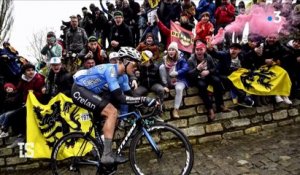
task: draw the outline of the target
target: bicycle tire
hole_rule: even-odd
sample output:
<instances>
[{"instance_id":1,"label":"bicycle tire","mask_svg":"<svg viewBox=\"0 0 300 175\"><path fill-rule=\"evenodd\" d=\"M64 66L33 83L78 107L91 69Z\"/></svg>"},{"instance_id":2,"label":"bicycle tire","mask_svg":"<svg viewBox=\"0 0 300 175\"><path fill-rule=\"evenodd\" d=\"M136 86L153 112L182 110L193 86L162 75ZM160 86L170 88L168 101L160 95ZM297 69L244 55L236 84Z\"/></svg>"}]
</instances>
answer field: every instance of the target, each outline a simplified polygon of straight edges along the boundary
<instances>
[{"instance_id":1,"label":"bicycle tire","mask_svg":"<svg viewBox=\"0 0 300 175\"><path fill-rule=\"evenodd\" d=\"M130 146L130 150L129 155L131 167L135 174L142 175L140 174L146 175L150 174L161 175L167 175L174 174L187 175L191 172L193 165L194 159L194 155L192 147L187 137L177 128L171 125L164 123L159 122L151 126L147 130L148 132L155 141L159 148L162 153L160 157L154 153L153 149L149 143L143 131L140 131L133 139Z\"/></svg>"},{"instance_id":2,"label":"bicycle tire","mask_svg":"<svg viewBox=\"0 0 300 175\"><path fill-rule=\"evenodd\" d=\"M103 147L92 137L81 132L74 132L65 135L61 138L57 142L54 147L51 155L52 171L52 175L69 174L83 174L85 175L100 174L99 169L100 165L99 164L102 153ZM62 160L58 160L62 150L68 149L67 143L68 144L74 140L79 141L83 141L79 148L78 152L74 155L68 158ZM81 156L82 150L88 149L88 147L92 150ZM87 146L89 142L91 146ZM84 166L85 164L89 167ZM87 164L91 163L91 165Z\"/></svg>"}]
</instances>

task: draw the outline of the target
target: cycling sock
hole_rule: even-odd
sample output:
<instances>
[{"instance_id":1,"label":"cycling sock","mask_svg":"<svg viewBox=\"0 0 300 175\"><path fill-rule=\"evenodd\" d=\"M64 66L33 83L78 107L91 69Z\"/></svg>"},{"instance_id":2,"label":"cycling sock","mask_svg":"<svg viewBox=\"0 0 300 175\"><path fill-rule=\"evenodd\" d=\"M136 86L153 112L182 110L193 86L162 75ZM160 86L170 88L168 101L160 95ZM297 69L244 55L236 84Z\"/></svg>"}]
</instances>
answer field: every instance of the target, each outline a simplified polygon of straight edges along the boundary
<instances>
[{"instance_id":1,"label":"cycling sock","mask_svg":"<svg viewBox=\"0 0 300 175\"><path fill-rule=\"evenodd\" d=\"M103 155L107 155L111 153L112 151L112 139L109 139L105 138L104 142L104 146Z\"/></svg>"}]
</instances>

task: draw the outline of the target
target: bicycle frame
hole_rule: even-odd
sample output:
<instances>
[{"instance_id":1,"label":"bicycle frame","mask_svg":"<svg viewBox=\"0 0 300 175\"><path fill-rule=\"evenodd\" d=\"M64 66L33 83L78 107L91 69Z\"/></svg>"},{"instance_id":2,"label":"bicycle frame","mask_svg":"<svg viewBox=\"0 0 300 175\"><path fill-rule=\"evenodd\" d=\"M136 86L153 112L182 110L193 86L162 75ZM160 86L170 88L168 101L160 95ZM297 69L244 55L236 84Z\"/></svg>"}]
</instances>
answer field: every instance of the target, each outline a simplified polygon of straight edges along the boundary
<instances>
[{"instance_id":1,"label":"bicycle frame","mask_svg":"<svg viewBox=\"0 0 300 175\"><path fill-rule=\"evenodd\" d=\"M142 131L145 135L147 139L151 145L151 146L155 152L158 156L161 156L161 153L158 148L157 145L144 126L143 120L139 111L135 111L133 112L128 113L120 115L119 115L118 119L123 120L129 117L130 116L134 115L136 120L135 121L127 134L119 146L117 150L117 154L120 154L124 147L127 143L129 139L132 135L133 131L137 129L140 130L136 127L138 126Z\"/></svg>"}]
</instances>

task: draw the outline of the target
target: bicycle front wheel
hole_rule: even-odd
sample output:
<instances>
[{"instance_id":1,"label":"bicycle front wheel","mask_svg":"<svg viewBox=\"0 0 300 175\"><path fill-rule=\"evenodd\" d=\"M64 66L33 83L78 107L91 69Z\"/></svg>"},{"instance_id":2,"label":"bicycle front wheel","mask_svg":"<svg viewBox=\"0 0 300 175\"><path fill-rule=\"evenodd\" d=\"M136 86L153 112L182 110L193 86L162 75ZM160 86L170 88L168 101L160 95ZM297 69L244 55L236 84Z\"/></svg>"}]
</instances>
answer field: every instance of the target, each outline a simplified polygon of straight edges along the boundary
<instances>
[{"instance_id":1,"label":"bicycle front wheel","mask_svg":"<svg viewBox=\"0 0 300 175\"><path fill-rule=\"evenodd\" d=\"M189 175L193 166L194 156L193 152L192 147L186 136L178 129L171 125L163 123L158 123L148 128L146 132L142 131L135 136L131 143L130 148L130 160L131 166L135 174L144 175L152 174L159 175Z\"/></svg>"},{"instance_id":2,"label":"bicycle front wheel","mask_svg":"<svg viewBox=\"0 0 300 175\"><path fill-rule=\"evenodd\" d=\"M72 174L92 175L99 174L99 166L100 159L102 152L102 148L92 136L79 132L73 132L75 133L70 133L64 136L56 143L52 152L51 158L52 164L52 173L55 175L74 175Z\"/></svg>"}]
</instances>

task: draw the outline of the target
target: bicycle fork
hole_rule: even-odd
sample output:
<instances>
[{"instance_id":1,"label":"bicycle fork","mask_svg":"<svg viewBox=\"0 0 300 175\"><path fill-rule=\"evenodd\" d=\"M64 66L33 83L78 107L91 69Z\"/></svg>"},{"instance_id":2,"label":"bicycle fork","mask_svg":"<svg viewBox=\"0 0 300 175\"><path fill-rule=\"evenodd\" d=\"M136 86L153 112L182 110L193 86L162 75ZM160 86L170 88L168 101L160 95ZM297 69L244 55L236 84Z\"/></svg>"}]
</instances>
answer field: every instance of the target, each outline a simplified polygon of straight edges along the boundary
<instances>
[{"instance_id":1,"label":"bicycle fork","mask_svg":"<svg viewBox=\"0 0 300 175\"><path fill-rule=\"evenodd\" d=\"M142 130L147 139L150 144L152 148L155 152L159 159L160 158L161 158L163 154L159 149L156 143L152 137L150 135L146 128L143 127Z\"/></svg>"}]
</instances>

